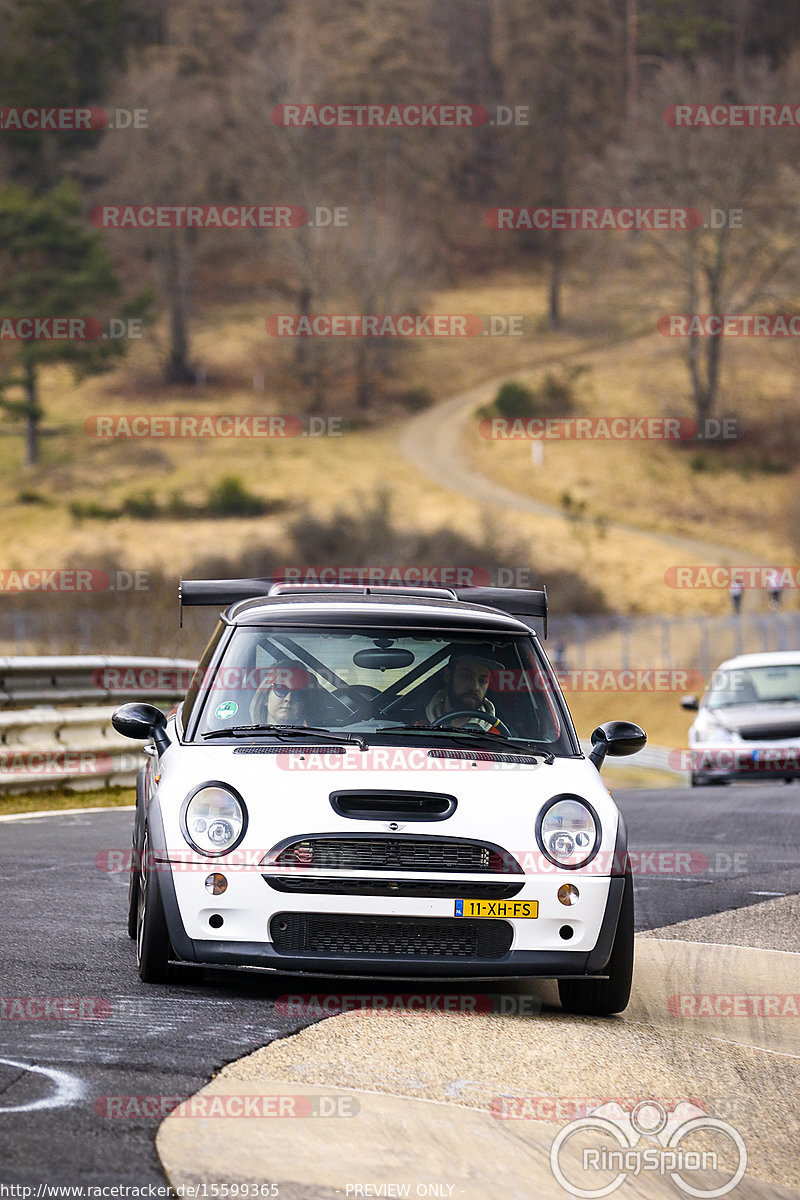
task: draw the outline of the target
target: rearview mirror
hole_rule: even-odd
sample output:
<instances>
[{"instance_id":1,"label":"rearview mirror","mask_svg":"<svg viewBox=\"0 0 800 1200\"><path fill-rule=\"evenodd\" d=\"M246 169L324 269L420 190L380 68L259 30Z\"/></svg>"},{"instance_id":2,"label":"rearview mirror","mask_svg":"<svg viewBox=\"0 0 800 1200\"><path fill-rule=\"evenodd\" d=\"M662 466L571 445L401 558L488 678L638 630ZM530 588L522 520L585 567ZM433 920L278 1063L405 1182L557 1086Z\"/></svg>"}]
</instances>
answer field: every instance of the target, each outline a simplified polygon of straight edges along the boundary
<instances>
[{"instance_id":1,"label":"rearview mirror","mask_svg":"<svg viewBox=\"0 0 800 1200\"><path fill-rule=\"evenodd\" d=\"M390 648L371 647L358 650L353 657L354 664L363 669L378 670L397 669L409 666L414 663L414 654L409 650L399 647Z\"/></svg>"}]
</instances>

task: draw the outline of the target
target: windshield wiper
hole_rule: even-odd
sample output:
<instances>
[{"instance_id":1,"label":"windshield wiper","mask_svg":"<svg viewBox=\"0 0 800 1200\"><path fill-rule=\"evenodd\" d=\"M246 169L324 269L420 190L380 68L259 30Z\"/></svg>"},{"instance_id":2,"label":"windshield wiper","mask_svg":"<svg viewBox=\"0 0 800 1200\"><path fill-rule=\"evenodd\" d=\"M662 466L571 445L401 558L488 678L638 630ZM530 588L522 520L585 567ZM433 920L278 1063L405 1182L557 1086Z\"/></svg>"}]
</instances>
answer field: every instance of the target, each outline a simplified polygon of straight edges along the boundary
<instances>
[{"instance_id":1,"label":"windshield wiper","mask_svg":"<svg viewBox=\"0 0 800 1200\"><path fill-rule=\"evenodd\" d=\"M556 760L551 752L538 749L531 749L501 735L487 732L442 726L403 724L399 725L378 727L374 732L383 732L408 731L418 733L428 733L466 736L483 740L489 745L496 748L503 747L518 753L541 756L549 766Z\"/></svg>"},{"instance_id":2,"label":"windshield wiper","mask_svg":"<svg viewBox=\"0 0 800 1200\"><path fill-rule=\"evenodd\" d=\"M264 724L257 724L244 726L235 726L228 729L220 729L207 732L201 736L205 739L211 739L229 736L236 737L245 736L258 733L271 733L280 740L285 737L290 738L313 735L323 737L327 740L335 743L356 744L361 750L366 751L368 746L364 738L352 733L336 733L320 727L311 726Z\"/></svg>"}]
</instances>

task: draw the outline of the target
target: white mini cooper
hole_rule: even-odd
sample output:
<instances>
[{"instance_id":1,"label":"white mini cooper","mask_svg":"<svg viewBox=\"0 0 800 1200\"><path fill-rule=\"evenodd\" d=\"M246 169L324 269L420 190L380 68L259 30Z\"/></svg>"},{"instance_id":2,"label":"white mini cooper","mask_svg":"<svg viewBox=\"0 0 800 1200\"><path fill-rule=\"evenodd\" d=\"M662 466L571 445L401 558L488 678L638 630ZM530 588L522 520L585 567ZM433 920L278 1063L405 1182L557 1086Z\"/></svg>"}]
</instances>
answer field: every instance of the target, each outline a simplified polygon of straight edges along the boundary
<instances>
[{"instance_id":1,"label":"white mini cooper","mask_svg":"<svg viewBox=\"0 0 800 1200\"><path fill-rule=\"evenodd\" d=\"M128 737L149 739L149 759L138 778L128 923L143 981L165 982L173 964L258 968L290 974L457 980L539 976L557 979L561 1003L567 1011L598 1014L621 1012L628 1002L632 978L634 913L625 824L598 772L605 755L630 755L645 745L645 732L629 722L612 721L593 732L591 756L583 756L562 693L532 626L546 615L546 593L515 590L293 585L251 580L182 582L181 603L225 607L182 704L169 719L151 704L127 703L115 712L113 726Z\"/></svg>"}]
</instances>

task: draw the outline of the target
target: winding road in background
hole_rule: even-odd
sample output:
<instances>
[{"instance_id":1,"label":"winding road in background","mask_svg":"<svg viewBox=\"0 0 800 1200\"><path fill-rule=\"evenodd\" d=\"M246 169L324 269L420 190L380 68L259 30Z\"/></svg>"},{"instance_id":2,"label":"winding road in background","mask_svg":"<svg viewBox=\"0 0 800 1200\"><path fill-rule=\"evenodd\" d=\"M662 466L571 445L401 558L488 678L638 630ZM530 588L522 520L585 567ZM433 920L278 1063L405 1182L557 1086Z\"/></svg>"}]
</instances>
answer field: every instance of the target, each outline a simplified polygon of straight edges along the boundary
<instances>
[{"instance_id":1,"label":"winding road in background","mask_svg":"<svg viewBox=\"0 0 800 1200\"><path fill-rule=\"evenodd\" d=\"M517 511L559 520L568 528L573 523L560 508L514 491L476 471L464 452L462 444L465 428L476 408L491 402L502 384L509 380L506 375L491 380L434 406L409 421L400 436L399 446L409 461L419 470L441 486L453 490L468 499L510 512ZM707 562L730 560L739 565L767 565L765 561L737 547L679 535L669 534L609 519L604 525L604 529L651 539L664 546L669 546ZM523 377L540 368L565 362L578 357L584 362L610 348L607 344L587 351L577 351L545 357L512 374Z\"/></svg>"}]
</instances>

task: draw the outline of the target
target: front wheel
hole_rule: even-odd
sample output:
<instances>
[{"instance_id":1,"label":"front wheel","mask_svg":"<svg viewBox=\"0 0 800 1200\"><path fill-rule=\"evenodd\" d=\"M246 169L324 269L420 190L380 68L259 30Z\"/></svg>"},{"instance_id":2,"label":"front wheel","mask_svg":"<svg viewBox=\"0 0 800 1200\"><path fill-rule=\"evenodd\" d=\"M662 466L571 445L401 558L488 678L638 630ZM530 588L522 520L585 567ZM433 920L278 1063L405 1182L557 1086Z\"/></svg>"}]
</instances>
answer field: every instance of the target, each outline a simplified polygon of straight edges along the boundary
<instances>
[{"instance_id":1,"label":"front wheel","mask_svg":"<svg viewBox=\"0 0 800 1200\"><path fill-rule=\"evenodd\" d=\"M129 871L127 926L128 936L132 939L137 938L140 880L140 866L139 855L136 845L136 831L135 826L132 841L131 861Z\"/></svg>"},{"instance_id":2,"label":"front wheel","mask_svg":"<svg viewBox=\"0 0 800 1200\"><path fill-rule=\"evenodd\" d=\"M629 869L625 875L623 894L619 917L610 959L606 968L607 979L566 979L558 981L559 998L563 1009L567 1012L584 1015L608 1015L621 1012L626 1008L630 998L632 982L634 955L634 903L632 875Z\"/></svg>"},{"instance_id":3,"label":"front wheel","mask_svg":"<svg viewBox=\"0 0 800 1200\"><path fill-rule=\"evenodd\" d=\"M168 979L171 948L161 895L157 867L150 859L148 834L146 830L138 870L137 922L136 933L138 971L140 978L146 983L164 983Z\"/></svg>"}]
</instances>

